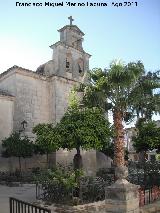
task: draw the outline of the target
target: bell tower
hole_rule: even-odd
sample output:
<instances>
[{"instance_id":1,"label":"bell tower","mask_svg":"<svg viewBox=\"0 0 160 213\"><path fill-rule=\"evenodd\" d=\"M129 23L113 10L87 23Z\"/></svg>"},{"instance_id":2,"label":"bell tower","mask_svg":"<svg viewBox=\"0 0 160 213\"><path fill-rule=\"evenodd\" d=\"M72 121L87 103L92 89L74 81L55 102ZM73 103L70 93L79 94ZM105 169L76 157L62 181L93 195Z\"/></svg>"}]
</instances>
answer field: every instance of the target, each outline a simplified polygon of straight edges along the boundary
<instances>
[{"instance_id":1,"label":"bell tower","mask_svg":"<svg viewBox=\"0 0 160 213\"><path fill-rule=\"evenodd\" d=\"M57 31L60 33L60 41L59 41L49 47L54 50L53 51L52 61L54 62L54 74L65 77L70 79L74 79L80 81L81 81L85 74L89 69L89 58L92 56L83 50L83 45L82 47L84 33L75 25L72 24L74 20L71 15L70 17L68 17L70 24L65 26Z\"/></svg>"}]
</instances>

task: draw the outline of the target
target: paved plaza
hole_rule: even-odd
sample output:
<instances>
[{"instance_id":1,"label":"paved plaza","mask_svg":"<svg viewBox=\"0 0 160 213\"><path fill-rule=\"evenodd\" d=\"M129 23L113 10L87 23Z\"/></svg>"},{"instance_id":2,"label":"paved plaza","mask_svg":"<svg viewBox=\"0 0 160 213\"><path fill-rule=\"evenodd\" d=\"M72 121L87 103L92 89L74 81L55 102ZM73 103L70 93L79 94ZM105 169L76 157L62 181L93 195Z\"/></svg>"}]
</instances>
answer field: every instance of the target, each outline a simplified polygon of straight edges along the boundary
<instances>
[{"instance_id":1,"label":"paved plaza","mask_svg":"<svg viewBox=\"0 0 160 213\"><path fill-rule=\"evenodd\" d=\"M0 213L9 213L9 197L12 197L23 200L23 201L27 201L32 202L36 201L36 192L35 185L33 184L24 184L23 186L15 187L9 187L4 185L0 185Z\"/></svg>"},{"instance_id":2,"label":"paved plaza","mask_svg":"<svg viewBox=\"0 0 160 213\"><path fill-rule=\"evenodd\" d=\"M15 187L9 187L4 185L0 185L0 213L9 213L9 197L13 197L24 201L32 202L36 202L36 192L35 185L33 184L24 184L23 186ZM152 213L150 212L160 213L160 199L159 201L152 203L154 204L147 205L141 208L140 209L140 213ZM51 209L53 208L50 205ZM54 212L53 209L52 212Z\"/></svg>"}]
</instances>

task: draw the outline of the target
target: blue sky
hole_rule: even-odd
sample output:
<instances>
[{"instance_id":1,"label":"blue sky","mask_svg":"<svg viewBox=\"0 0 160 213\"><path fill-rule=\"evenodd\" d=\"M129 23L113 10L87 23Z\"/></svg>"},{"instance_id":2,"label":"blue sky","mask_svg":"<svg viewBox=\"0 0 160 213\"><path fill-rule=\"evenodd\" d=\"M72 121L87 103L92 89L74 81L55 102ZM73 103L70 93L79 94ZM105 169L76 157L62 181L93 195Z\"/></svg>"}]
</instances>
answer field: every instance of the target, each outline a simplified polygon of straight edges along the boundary
<instances>
[{"instance_id":1,"label":"blue sky","mask_svg":"<svg viewBox=\"0 0 160 213\"><path fill-rule=\"evenodd\" d=\"M107 67L112 60L117 58L121 59L127 63L131 61L142 60L147 71L152 71L160 69L160 0L137 0L139 6L123 7L115 7L111 6L112 0L94 0L88 2L105 2L109 3L107 7L52 7L16 7L16 0L6 0L0 2L0 73L4 71L15 64L29 69L34 70L41 64L51 59L52 55L52 50L48 47L59 40L59 34L57 30L69 23L68 16L72 15L75 20L74 22L85 34L83 46L86 52L90 53L92 57L90 61L90 68L99 67L103 68ZM45 0L33 1L34 0L26 1L23 0L19 2L41 2L44 4ZM61 0L54 1L49 2L61 2ZM87 2L86 0L79 0L81 2ZM77 2L78 0L72 0L71 2ZM116 2L125 2L117 0Z\"/></svg>"}]
</instances>

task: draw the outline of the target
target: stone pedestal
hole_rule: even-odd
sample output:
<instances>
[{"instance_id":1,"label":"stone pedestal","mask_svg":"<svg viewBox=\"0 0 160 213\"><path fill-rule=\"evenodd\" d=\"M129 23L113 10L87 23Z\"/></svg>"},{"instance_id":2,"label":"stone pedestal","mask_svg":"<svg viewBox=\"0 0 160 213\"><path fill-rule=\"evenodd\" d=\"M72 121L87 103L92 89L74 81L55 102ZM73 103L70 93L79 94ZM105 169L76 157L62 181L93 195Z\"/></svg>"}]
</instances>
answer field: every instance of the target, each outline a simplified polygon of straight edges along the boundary
<instances>
[{"instance_id":1,"label":"stone pedestal","mask_svg":"<svg viewBox=\"0 0 160 213\"><path fill-rule=\"evenodd\" d=\"M107 186L105 190L106 192L105 198L106 208L106 212L109 213L139 213L139 205L138 186L130 183L125 179L127 173L125 169L120 168L119 167L117 173L120 173L117 175L116 173L116 176L118 179L114 184L108 187ZM125 175L122 175L122 173L125 173Z\"/></svg>"}]
</instances>

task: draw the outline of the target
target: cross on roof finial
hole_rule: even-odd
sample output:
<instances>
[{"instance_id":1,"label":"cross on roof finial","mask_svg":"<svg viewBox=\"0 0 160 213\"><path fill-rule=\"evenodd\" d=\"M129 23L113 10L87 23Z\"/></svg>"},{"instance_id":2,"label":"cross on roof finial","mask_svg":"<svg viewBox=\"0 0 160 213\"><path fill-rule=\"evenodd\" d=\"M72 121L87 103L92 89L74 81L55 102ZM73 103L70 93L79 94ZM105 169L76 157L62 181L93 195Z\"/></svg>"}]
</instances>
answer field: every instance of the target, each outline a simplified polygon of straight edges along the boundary
<instances>
[{"instance_id":1,"label":"cross on roof finial","mask_svg":"<svg viewBox=\"0 0 160 213\"><path fill-rule=\"evenodd\" d=\"M68 17L69 21L70 19L70 25L72 25L72 23L74 20L72 17L73 16Z\"/></svg>"}]
</instances>

